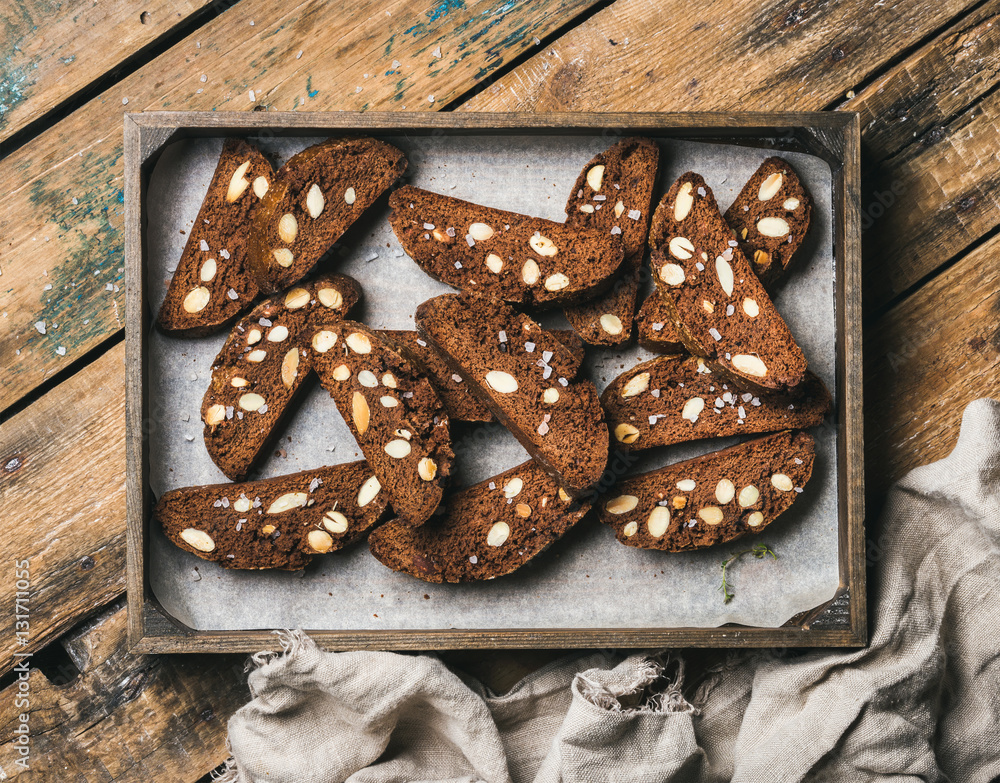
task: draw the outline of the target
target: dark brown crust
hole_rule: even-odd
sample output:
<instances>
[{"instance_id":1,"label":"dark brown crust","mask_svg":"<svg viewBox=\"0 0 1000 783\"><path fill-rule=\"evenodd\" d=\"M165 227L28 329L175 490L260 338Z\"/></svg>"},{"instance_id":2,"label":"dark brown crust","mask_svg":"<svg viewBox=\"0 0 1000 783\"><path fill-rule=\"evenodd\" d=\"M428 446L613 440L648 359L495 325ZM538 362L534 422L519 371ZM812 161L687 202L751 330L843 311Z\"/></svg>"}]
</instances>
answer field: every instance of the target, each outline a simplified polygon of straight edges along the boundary
<instances>
[{"instance_id":1,"label":"dark brown crust","mask_svg":"<svg viewBox=\"0 0 1000 783\"><path fill-rule=\"evenodd\" d=\"M331 395L401 519L414 526L422 525L440 504L453 460L447 412L428 378L413 368L393 346L375 331L357 322L341 321L318 327L313 333L314 367L323 385Z\"/></svg>"},{"instance_id":2,"label":"dark brown crust","mask_svg":"<svg viewBox=\"0 0 1000 783\"><path fill-rule=\"evenodd\" d=\"M251 234L249 260L261 291L269 293L288 287L308 274L319 260L356 220L396 181L406 168L407 160L400 150L384 142L366 137L331 139L308 148L289 159L278 172L255 217ZM324 198L324 208L315 219L310 216L306 203L308 193L313 183L318 184ZM286 213L295 217L298 233L293 242L288 243L279 236L279 222ZM287 269L278 263L273 253L277 249L289 249L294 257ZM350 187L354 192L354 201L348 204L344 197Z\"/></svg>"},{"instance_id":3,"label":"dark brown crust","mask_svg":"<svg viewBox=\"0 0 1000 783\"><path fill-rule=\"evenodd\" d=\"M793 399L773 396L757 397L748 392L740 392L711 372L701 359L685 355L659 357L636 366L618 376L603 392L601 399L612 435L618 447L627 450L638 450L705 438L755 434L791 429L803 429L820 424L831 406L830 394L817 376L809 372L800 387L800 397Z\"/></svg>"},{"instance_id":4,"label":"dark brown crust","mask_svg":"<svg viewBox=\"0 0 1000 783\"><path fill-rule=\"evenodd\" d=\"M613 528L620 543L639 548L676 552L702 548L731 541L748 533L759 533L790 507L811 476L814 459L814 440L805 432L786 431L752 440L742 444L621 481L600 503L598 509L601 521ZM656 514L670 517L664 534L656 538L650 531L650 514L660 507ZM726 488L718 486L724 480L731 483L734 496L726 502L721 502L717 494ZM777 473L789 479L786 490L779 490L771 480ZM684 491L676 485L682 480L693 480L697 486ZM710 525L705 519L712 519L710 508L721 512L721 521ZM751 504L752 495L741 495L748 486L755 488L760 496ZM614 513L607 508L630 508L629 498L636 498L636 505L623 513ZM762 515L757 524L752 526L754 512Z\"/></svg>"},{"instance_id":5,"label":"dark brown crust","mask_svg":"<svg viewBox=\"0 0 1000 783\"><path fill-rule=\"evenodd\" d=\"M470 296L448 294L426 301L417 308L416 323L423 336L444 356L451 366L543 467L574 495L600 479L608 457L608 433L595 388L589 380L572 381L577 366L574 358L564 345L529 318L503 303ZM517 390L503 394L487 384L487 373L504 373L516 379ZM557 393L555 402L544 402L544 393Z\"/></svg>"},{"instance_id":6,"label":"dark brown crust","mask_svg":"<svg viewBox=\"0 0 1000 783\"><path fill-rule=\"evenodd\" d=\"M435 349L415 331L397 330L382 330L378 333L385 336L414 367L425 374L440 397L451 420L472 422L491 422L495 420L492 413L468 388L462 379ZM550 330L551 334L561 341L571 351L579 366L584 358L584 347L578 335L571 330Z\"/></svg>"},{"instance_id":7,"label":"dark brown crust","mask_svg":"<svg viewBox=\"0 0 1000 783\"><path fill-rule=\"evenodd\" d=\"M248 262L248 235L259 203L257 179L262 177L268 188L273 178L273 167L256 146L236 137L225 141L213 178L189 234L158 315L158 323L166 331L192 336L209 334L221 328L249 307L258 294L258 288ZM209 294L207 304L198 312L190 312L184 308L185 298L197 288L204 288ZM249 164L241 180L245 183L242 191L232 203L226 198L235 173L247 160ZM215 273L206 281L201 279L203 267L208 277L210 260L215 266ZM201 250L203 241L209 250Z\"/></svg>"},{"instance_id":8,"label":"dark brown crust","mask_svg":"<svg viewBox=\"0 0 1000 783\"><path fill-rule=\"evenodd\" d=\"M389 221L404 250L432 277L461 290L502 299L513 304L549 307L573 303L587 299L610 285L612 276L624 259L620 238L595 230L579 229L555 222L482 206L405 185L393 193L389 201L393 211ZM469 232L473 224L485 224L494 233L489 238L473 239ZM537 278L530 286L523 278L525 264L537 264ZM491 254L502 263L499 274L492 271L486 265ZM538 248L548 252L548 247L536 235L552 243L555 255L543 255Z\"/></svg>"},{"instance_id":9,"label":"dark brown crust","mask_svg":"<svg viewBox=\"0 0 1000 783\"><path fill-rule=\"evenodd\" d=\"M625 138L593 158L584 168L574 185L566 206L566 224L621 234L626 257L614 282L608 291L585 303L564 309L565 317L588 344L619 345L628 342L631 338L640 282L639 277L652 209L652 199L658 171L659 149L655 142L642 138ZM599 183L594 176L588 183L588 174L597 166L605 166ZM640 214L638 221L628 217L636 211ZM599 184L596 191L591 184Z\"/></svg>"},{"instance_id":10,"label":"dark brown crust","mask_svg":"<svg viewBox=\"0 0 1000 783\"><path fill-rule=\"evenodd\" d=\"M447 500L445 514L434 517L422 527L414 529L392 520L373 533L369 540L370 552L384 565L428 582L451 583L486 580L511 573L539 554L563 535L588 512L590 505L574 503L538 465L530 461L455 494ZM489 544L489 532L501 522L509 528L508 538L498 545ZM513 479L520 479L523 487L514 495ZM496 527L492 541L498 542L503 527Z\"/></svg>"},{"instance_id":11,"label":"dark brown crust","mask_svg":"<svg viewBox=\"0 0 1000 783\"><path fill-rule=\"evenodd\" d=\"M425 374L441 399L451 419L470 422L490 422L495 419L488 408L470 391L459 375L452 370L443 357L414 331L400 330L383 330L378 333L383 336L417 369Z\"/></svg>"},{"instance_id":12,"label":"dark brown crust","mask_svg":"<svg viewBox=\"0 0 1000 783\"><path fill-rule=\"evenodd\" d=\"M804 377L807 362L791 333L740 250L730 228L722 219L711 190L699 175L689 172L677 180L662 200L654 215L652 231L657 237L651 260L657 287L681 338L690 352L705 359L714 370L728 377L737 386L755 394L770 393L793 394ZM680 223L675 218L676 198L686 193L692 200ZM728 269L731 288L728 293L721 284L722 276Z\"/></svg>"},{"instance_id":13,"label":"dark brown crust","mask_svg":"<svg viewBox=\"0 0 1000 783\"><path fill-rule=\"evenodd\" d=\"M781 157L770 157L765 160L749 180L723 217L735 233L741 249L764 285L770 288L788 271L807 233L811 218L812 201L791 165ZM757 227L759 220L769 217L777 217L785 221L789 228L788 234L781 237L772 237L761 234ZM760 196L763 183L773 175L781 175L780 186L773 196L762 201ZM791 210L784 205L791 206L790 198L798 202ZM770 187L765 190L765 196L770 192Z\"/></svg>"},{"instance_id":14,"label":"dark brown crust","mask_svg":"<svg viewBox=\"0 0 1000 783\"><path fill-rule=\"evenodd\" d=\"M635 318L638 339L639 345L650 351L666 354L685 353L686 349L675 327L672 317L658 291L654 291L644 302Z\"/></svg>"},{"instance_id":15,"label":"dark brown crust","mask_svg":"<svg viewBox=\"0 0 1000 783\"><path fill-rule=\"evenodd\" d=\"M273 569L296 570L305 567L314 555L343 548L361 537L381 518L388 504L386 493L378 492L363 508L358 505L359 490L374 477L366 462L358 462L321 468L265 480L236 484L219 484L176 489L164 494L154 508L153 518L161 524L166 537L179 547L201 558L231 569ZM200 551L181 537L187 527L209 535L215 548L210 552ZM269 513L275 500L294 492L298 497L288 497L288 510ZM308 536L314 530L314 541L320 551L310 544Z\"/></svg>"},{"instance_id":16,"label":"dark brown crust","mask_svg":"<svg viewBox=\"0 0 1000 783\"><path fill-rule=\"evenodd\" d=\"M344 317L359 299L361 291L356 281L346 276L330 274L305 283L262 303L235 325L213 364L211 381L203 400L201 410L206 448L213 461L227 477L235 481L242 480L263 455L309 371L311 354L304 332L317 320ZM291 350L298 350L298 365L290 387L281 380L281 363ZM256 394L264 398L266 409L263 413L241 410L239 401L244 394ZM318 293L332 289L340 294L341 302L331 307L323 304ZM271 341L272 329L283 325L289 332L281 341ZM286 305L286 300L296 304L304 294L308 296L308 304L290 309ZM248 381L244 386L232 387L234 377ZM220 409L220 405L226 417L218 423L208 424L219 416ZM249 361L258 357L257 351L265 351L263 361Z\"/></svg>"}]
</instances>

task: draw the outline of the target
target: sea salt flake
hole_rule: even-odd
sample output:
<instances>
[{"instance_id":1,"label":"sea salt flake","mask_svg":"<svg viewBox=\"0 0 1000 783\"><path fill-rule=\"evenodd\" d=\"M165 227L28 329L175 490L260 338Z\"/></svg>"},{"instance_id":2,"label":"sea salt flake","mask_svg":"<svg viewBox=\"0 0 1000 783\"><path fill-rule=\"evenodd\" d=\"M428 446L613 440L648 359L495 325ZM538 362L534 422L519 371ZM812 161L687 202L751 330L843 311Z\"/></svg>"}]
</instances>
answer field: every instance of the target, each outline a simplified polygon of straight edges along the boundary
<instances>
[{"instance_id":1,"label":"sea salt flake","mask_svg":"<svg viewBox=\"0 0 1000 783\"><path fill-rule=\"evenodd\" d=\"M569 381L565 378L561 377L557 380L559 384L565 387L568 386Z\"/></svg>"},{"instance_id":2,"label":"sea salt flake","mask_svg":"<svg viewBox=\"0 0 1000 783\"><path fill-rule=\"evenodd\" d=\"M227 293L229 298L234 301L238 299L239 298L238 294L234 289L230 288Z\"/></svg>"},{"instance_id":3,"label":"sea salt flake","mask_svg":"<svg viewBox=\"0 0 1000 783\"><path fill-rule=\"evenodd\" d=\"M478 559L477 556L473 555L469 557L469 562L474 565L478 563Z\"/></svg>"},{"instance_id":4,"label":"sea salt flake","mask_svg":"<svg viewBox=\"0 0 1000 783\"><path fill-rule=\"evenodd\" d=\"M462 383L463 381L462 377L456 373L457 374L452 374L452 380L456 383Z\"/></svg>"},{"instance_id":5,"label":"sea salt flake","mask_svg":"<svg viewBox=\"0 0 1000 783\"><path fill-rule=\"evenodd\" d=\"M225 259L229 259L230 258L230 254L227 250L223 249L219 251L220 258L221 257Z\"/></svg>"},{"instance_id":6,"label":"sea salt flake","mask_svg":"<svg viewBox=\"0 0 1000 783\"><path fill-rule=\"evenodd\" d=\"M474 247L476 243L474 239L471 234L467 234L465 238L467 243L470 247Z\"/></svg>"},{"instance_id":7,"label":"sea salt flake","mask_svg":"<svg viewBox=\"0 0 1000 783\"><path fill-rule=\"evenodd\" d=\"M543 351L542 356L543 361L547 363L550 361L554 354L550 351Z\"/></svg>"},{"instance_id":8,"label":"sea salt flake","mask_svg":"<svg viewBox=\"0 0 1000 783\"><path fill-rule=\"evenodd\" d=\"M651 395L655 398L659 398L661 394L660 389L655 389L651 391Z\"/></svg>"},{"instance_id":9,"label":"sea salt flake","mask_svg":"<svg viewBox=\"0 0 1000 783\"><path fill-rule=\"evenodd\" d=\"M664 328L665 324L661 322L657 322L652 324L652 327L653 331L660 331Z\"/></svg>"},{"instance_id":10,"label":"sea salt flake","mask_svg":"<svg viewBox=\"0 0 1000 783\"><path fill-rule=\"evenodd\" d=\"M66 348L63 346L58 346L56 349L56 353L61 356L65 356L66 354Z\"/></svg>"},{"instance_id":11,"label":"sea salt flake","mask_svg":"<svg viewBox=\"0 0 1000 783\"><path fill-rule=\"evenodd\" d=\"M746 416L745 408L742 405L738 407L738 415L740 419L744 419Z\"/></svg>"},{"instance_id":12,"label":"sea salt flake","mask_svg":"<svg viewBox=\"0 0 1000 783\"><path fill-rule=\"evenodd\" d=\"M46 329L44 321L37 321L34 326L37 331L42 335L46 334Z\"/></svg>"},{"instance_id":13,"label":"sea salt flake","mask_svg":"<svg viewBox=\"0 0 1000 783\"><path fill-rule=\"evenodd\" d=\"M507 341L507 335L505 330L501 330L499 333L499 342L504 343L508 342Z\"/></svg>"},{"instance_id":14,"label":"sea salt flake","mask_svg":"<svg viewBox=\"0 0 1000 783\"><path fill-rule=\"evenodd\" d=\"M639 220L641 216L641 212L638 210L631 210L627 213L628 217L634 220Z\"/></svg>"},{"instance_id":15,"label":"sea salt flake","mask_svg":"<svg viewBox=\"0 0 1000 783\"><path fill-rule=\"evenodd\" d=\"M206 252L210 250L208 243L203 239L202 239L199 246L201 251L205 251Z\"/></svg>"},{"instance_id":16,"label":"sea salt flake","mask_svg":"<svg viewBox=\"0 0 1000 783\"><path fill-rule=\"evenodd\" d=\"M454 264L455 268L457 269L461 269L464 267L463 266L460 261L456 261Z\"/></svg>"},{"instance_id":17,"label":"sea salt flake","mask_svg":"<svg viewBox=\"0 0 1000 783\"><path fill-rule=\"evenodd\" d=\"M703 263L699 261L700 262L696 262L696 267L698 271L704 271L705 267Z\"/></svg>"},{"instance_id":18,"label":"sea salt flake","mask_svg":"<svg viewBox=\"0 0 1000 783\"><path fill-rule=\"evenodd\" d=\"M710 334L713 338L717 342L721 340L721 335L714 327L709 329Z\"/></svg>"},{"instance_id":19,"label":"sea salt flake","mask_svg":"<svg viewBox=\"0 0 1000 783\"><path fill-rule=\"evenodd\" d=\"M613 226L611 230L611 235L619 235L621 234L621 230L619 226Z\"/></svg>"}]
</instances>

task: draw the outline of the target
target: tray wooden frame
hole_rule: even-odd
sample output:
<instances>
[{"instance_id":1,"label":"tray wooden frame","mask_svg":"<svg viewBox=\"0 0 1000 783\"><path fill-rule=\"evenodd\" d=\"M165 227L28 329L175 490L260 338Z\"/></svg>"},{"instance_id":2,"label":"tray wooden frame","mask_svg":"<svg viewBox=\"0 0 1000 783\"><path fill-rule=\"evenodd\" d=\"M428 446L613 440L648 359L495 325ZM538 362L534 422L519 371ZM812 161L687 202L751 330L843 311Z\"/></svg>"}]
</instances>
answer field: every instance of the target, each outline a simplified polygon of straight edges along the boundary
<instances>
[{"instance_id":1,"label":"tray wooden frame","mask_svg":"<svg viewBox=\"0 0 1000 783\"><path fill-rule=\"evenodd\" d=\"M182 138L233 135L318 136L354 132L376 135L557 133L562 134L604 132L610 135L652 135L768 147L815 154L829 163L833 174L834 244L836 282L838 474L840 588L832 601L799 615L778 629L730 625L716 628L355 631L312 629L308 632L324 649L385 649L408 650L492 648L811 647L857 647L867 642L867 612L865 586L862 383L860 196L860 121L856 113L645 113L623 114L569 113L536 114L355 112L150 112L124 115L125 181L126 337L127 588L129 644L138 652L249 652L275 646L271 630L199 631L186 627L168 614L153 595L149 585L147 532L151 509L148 482L148 449L145 435L147 338L152 318L145 287L144 208L149 175L163 147Z\"/></svg>"}]
</instances>

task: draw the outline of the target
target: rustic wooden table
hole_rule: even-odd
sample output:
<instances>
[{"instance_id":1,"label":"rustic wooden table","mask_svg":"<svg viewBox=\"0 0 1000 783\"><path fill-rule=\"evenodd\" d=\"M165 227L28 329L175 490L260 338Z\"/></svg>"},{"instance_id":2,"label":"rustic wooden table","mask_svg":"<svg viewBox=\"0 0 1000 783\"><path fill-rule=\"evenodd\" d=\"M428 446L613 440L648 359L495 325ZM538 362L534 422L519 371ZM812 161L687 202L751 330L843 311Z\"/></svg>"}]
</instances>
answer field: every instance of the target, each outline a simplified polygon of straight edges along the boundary
<instances>
[{"instance_id":1,"label":"rustic wooden table","mask_svg":"<svg viewBox=\"0 0 1000 783\"><path fill-rule=\"evenodd\" d=\"M300 110L375 109L513 111L849 110L861 112L863 135L866 455L870 508L876 508L890 480L951 450L964 404L995 392L1000 376L1000 268L992 256L1000 247L1000 212L992 190L1000 179L1000 23L1000 0L745 3L618 0L438 0L338 3L249 0L148 0L144 4L20 1L5 8L0 86L0 368L0 535L9 557L0 591L5 628L0 654L0 776L42 781L197 781L225 758L225 720L248 698L242 656L130 656L124 650L124 429L122 112L159 109ZM550 653L465 653L455 661L504 686ZM17 653L31 652L31 773L16 767ZM18 602L16 569L28 561L27 603ZM22 639L15 636L14 615L27 609L30 626Z\"/></svg>"}]
</instances>

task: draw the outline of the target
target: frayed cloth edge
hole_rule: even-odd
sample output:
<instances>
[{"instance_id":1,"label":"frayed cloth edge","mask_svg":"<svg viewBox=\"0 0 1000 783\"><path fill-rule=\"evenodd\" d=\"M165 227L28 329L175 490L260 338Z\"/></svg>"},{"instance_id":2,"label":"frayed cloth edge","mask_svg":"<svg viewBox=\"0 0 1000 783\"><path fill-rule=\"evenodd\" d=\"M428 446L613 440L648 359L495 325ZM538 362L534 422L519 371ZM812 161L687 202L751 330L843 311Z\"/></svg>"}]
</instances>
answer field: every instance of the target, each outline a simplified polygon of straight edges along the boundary
<instances>
[{"instance_id":1,"label":"frayed cloth edge","mask_svg":"<svg viewBox=\"0 0 1000 783\"><path fill-rule=\"evenodd\" d=\"M288 657L298 654L302 647L315 644L305 632L299 629L294 630L280 629L271 632L276 635L281 646L281 651L264 650L253 654L247 662L244 668L244 672L249 672L260 668L280 658Z\"/></svg>"},{"instance_id":2,"label":"frayed cloth edge","mask_svg":"<svg viewBox=\"0 0 1000 783\"><path fill-rule=\"evenodd\" d=\"M578 674L581 696L599 708L612 712L657 714L658 713L691 713L697 715L700 711L683 696L684 672L684 659L668 654L664 656L656 656L645 660L630 682L618 689L612 689L605 685L589 678L583 673ZM678 670L674 679L666 684L662 691L647 696L641 705L634 707L623 706L619 697L629 694L639 694L648 688L660 678L667 667L673 661L677 662Z\"/></svg>"}]
</instances>

